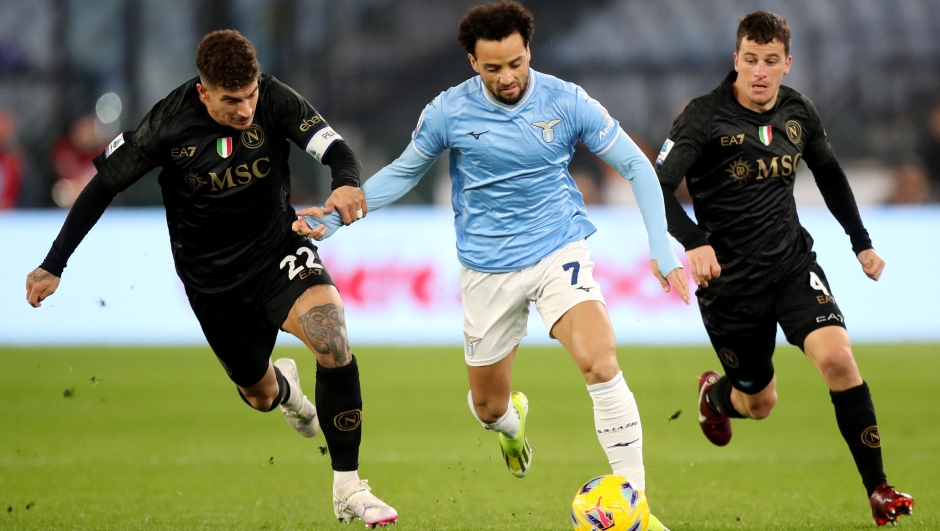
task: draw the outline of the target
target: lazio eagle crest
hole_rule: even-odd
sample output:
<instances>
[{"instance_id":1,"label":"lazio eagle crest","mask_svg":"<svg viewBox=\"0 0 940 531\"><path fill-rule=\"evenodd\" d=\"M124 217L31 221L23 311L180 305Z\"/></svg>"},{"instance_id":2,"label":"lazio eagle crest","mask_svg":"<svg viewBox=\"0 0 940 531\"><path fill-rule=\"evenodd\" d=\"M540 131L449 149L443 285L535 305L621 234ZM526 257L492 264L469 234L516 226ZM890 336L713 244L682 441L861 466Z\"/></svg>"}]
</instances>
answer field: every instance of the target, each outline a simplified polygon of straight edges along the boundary
<instances>
[{"instance_id":1,"label":"lazio eagle crest","mask_svg":"<svg viewBox=\"0 0 940 531\"><path fill-rule=\"evenodd\" d=\"M541 129L542 129L542 136L543 140L547 143L551 143L554 138L554 133L553 129L555 126L563 121L563 119L554 119L547 122L538 121L530 124Z\"/></svg>"}]
</instances>

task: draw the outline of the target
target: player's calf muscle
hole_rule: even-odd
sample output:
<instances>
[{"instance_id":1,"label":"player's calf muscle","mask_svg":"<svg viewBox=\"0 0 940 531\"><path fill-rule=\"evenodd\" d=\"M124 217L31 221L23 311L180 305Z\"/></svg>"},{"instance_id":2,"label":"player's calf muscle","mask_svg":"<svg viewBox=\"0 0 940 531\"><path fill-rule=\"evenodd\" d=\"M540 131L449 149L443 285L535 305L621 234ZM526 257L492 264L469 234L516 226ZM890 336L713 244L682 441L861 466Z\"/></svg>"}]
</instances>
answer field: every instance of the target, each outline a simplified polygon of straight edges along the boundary
<instances>
[{"instance_id":1,"label":"player's calf muscle","mask_svg":"<svg viewBox=\"0 0 940 531\"><path fill-rule=\"evenodd\" d=\"M345 326L344 312L342 306L330 303L312 308L298 318L305 337L316 353L325 356L332 356L333 364L338 367L348 365L350 357L350 349Z\"/></svg>"}]
</instances>

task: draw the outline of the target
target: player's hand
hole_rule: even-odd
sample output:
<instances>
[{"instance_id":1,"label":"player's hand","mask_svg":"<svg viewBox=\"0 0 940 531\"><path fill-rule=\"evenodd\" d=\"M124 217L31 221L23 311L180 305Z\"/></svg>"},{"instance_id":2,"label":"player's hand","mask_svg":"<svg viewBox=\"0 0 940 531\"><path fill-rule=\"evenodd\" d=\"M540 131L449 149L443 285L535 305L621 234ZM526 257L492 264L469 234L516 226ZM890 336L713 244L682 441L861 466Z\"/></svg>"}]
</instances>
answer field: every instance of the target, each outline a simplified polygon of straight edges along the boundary
<instances>
[{"instance_id":1,"label":"player's hand","mask_svg":"<svg viewBox=\"0 0 940 531\"><path fill-rule=\"evenodd\" d=\"M352 186L341 186L332 193L325 203L325 213L330 213L335 210L339 212L344 225L348 226L356 221L365 217L368 212L368 207L363 193L360 188Z\"/></svg>"},{"instance_id":2,"label":"player's hand","mask_svg":"<svg viewBox=\"0 0 940 531\"><path fill-rule=\"evenodd\" d=\"M37 268L27 275L26 287L27 293L27 300L30 305L35 308L41 306L41 302L55 292L60 281L60 278L48 272L41 268Z\"/></svg>"},{"instance_id":3,"label":"player's hand","mask_svg":"<svg viewBox=\"0 0 940 531\"><path fill-rule=\"evenodd\" d=\"M709 245L699 247L689 250L686 252L693 279L697 285L704 288L708 286L708 281L719 277L721 273L721 267L717 260L713 247Z\"/></svg>"},{"instance_id":4,"label":"player's hand","mask_svg":"<svg viewBox=\"0 0 940 531\"><path fill-rule=\"evenodd\" d=\"M877 254L874 249L867 249L857 255L858 260L862 266L863 270L868 277L875 281L879 280L886 262Z\"/></svg>"},{"instance_id":5,"label":"player's hand","mask_svg":"<svg viewBox=\"0 0 940 531\"><path fill-rule=\"evenodd\" d=\"M314 206L296 212L298 219L292 223L292 231L306 238L310 239L321 240L326 234L328 230L325 224L320 224L315 228L311 228L304 218L304 216L311 216L315 218L323 218L327 213L323 207L318 207Z\"/></svg>"},{"instance_id":6,"label":"player's hand","mask_svg":"<svg viewBox=\"0 0 940 531\"><path fill-rule=\"evenodd\" d=\"M674 269L664 278L658 267L658 260L651 259L651 268L653 273L657 278L666 293L670 293L670 284L677 290L682 299L687 305L690 304L688 285L683 268L679 267Z\"/></svg>"}]
</instances>

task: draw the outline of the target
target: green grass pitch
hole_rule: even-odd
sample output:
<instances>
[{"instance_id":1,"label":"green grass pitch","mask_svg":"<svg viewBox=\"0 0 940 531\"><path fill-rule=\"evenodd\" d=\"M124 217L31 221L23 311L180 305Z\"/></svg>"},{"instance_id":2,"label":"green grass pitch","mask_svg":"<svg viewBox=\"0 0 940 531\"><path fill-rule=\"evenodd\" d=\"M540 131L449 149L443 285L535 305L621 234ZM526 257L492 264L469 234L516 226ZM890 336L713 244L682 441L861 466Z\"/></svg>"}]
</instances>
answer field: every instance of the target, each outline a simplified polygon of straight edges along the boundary
<instances>
[{"instance_id":1,"label":"green grass pitch","mask_svg":"<svg viewBox=\"0 0 940 531\"><path fill-rule=\"evenodd\" d=\"M0 530L79 529L246 529L349 529L332 520L329 456L321 456L322 435L310 441L294 434L279 413L261 414L245 407L208 348L177 349L107 348L43 349L0 348ZM568 506L578 485L610 470L594 435L590 399L575 365L561 349L522 348L516 362L514 386L528 394L531 410L527 431L535 453L529 477L512 478L501 459L495 434L485 432L470 415L466 402L467 384L461 349L358 349L365 405L360 474L371 481L376 493L400 511L399 530L569 529ZM641 407L649 499L654 512L673 530L854 530L874 528L862 485L837 428L826 388L810 363L794 348L780 348L775 356L780 402L766 421L736 421L731 445L716 449L699 433L695 410L697 373L719 365L709 348L621 348L620 363ZM888 477L917 500L916 511L900 528L940 530L940 345L880 345L855 348L862 372L871 386L878 411ZM308 395L313 393L314 361L310 352L290 349L274 355L296 357Z\"/></svg>"}]
</instances>

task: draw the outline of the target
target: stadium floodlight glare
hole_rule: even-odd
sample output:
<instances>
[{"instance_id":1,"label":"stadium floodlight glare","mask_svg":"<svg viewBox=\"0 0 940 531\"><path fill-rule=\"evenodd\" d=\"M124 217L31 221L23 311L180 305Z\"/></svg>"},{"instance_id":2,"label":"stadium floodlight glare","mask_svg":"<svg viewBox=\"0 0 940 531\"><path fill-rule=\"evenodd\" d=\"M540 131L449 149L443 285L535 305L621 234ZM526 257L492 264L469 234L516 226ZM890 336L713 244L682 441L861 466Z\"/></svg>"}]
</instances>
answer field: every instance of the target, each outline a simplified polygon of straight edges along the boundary
<instances>
[{"instance_id":1,"label":"stadium floodlight glare","mask_svg":"<svg viewBox=\"0 0 940 531\"><path fill-rule=\"evenodd\" d=\"M102 123L108 124L118 119L122 111L122 103L120 98L115 92L110 92L102 95L98 100L96 104L96 112L97 116Z\"/></svg>"}]
</instances>

